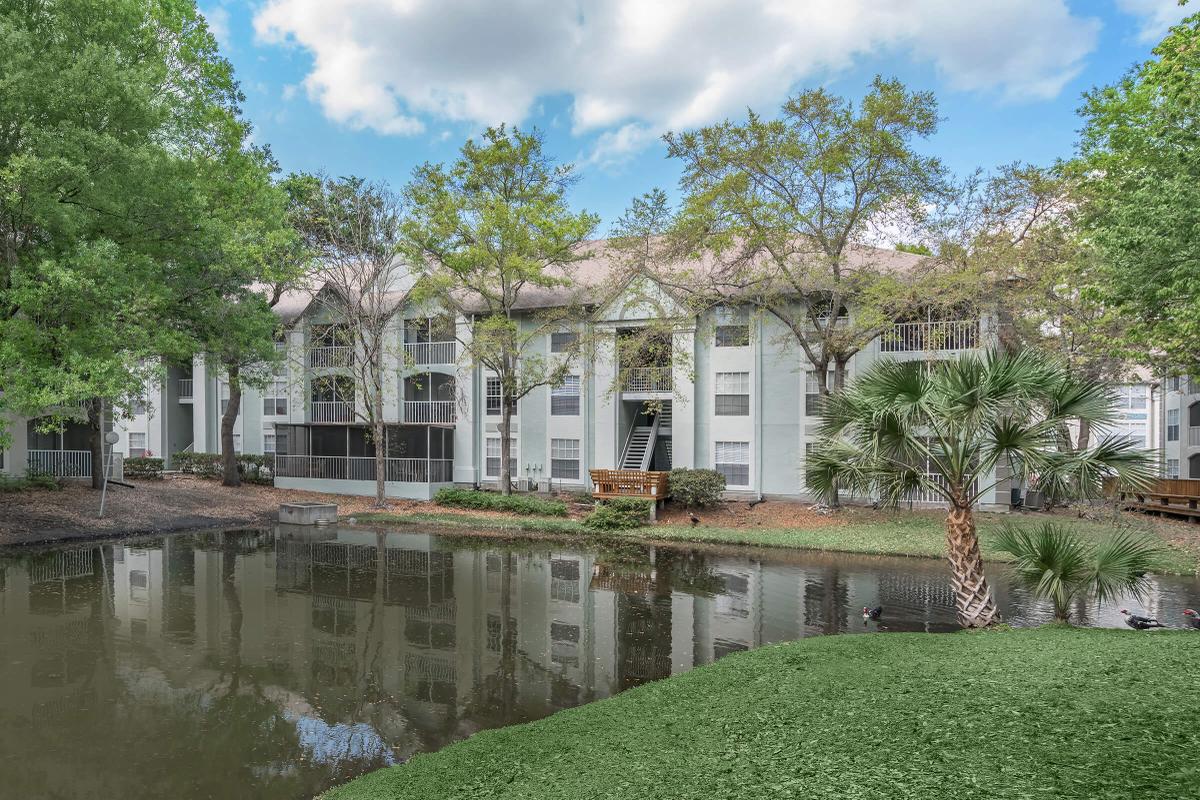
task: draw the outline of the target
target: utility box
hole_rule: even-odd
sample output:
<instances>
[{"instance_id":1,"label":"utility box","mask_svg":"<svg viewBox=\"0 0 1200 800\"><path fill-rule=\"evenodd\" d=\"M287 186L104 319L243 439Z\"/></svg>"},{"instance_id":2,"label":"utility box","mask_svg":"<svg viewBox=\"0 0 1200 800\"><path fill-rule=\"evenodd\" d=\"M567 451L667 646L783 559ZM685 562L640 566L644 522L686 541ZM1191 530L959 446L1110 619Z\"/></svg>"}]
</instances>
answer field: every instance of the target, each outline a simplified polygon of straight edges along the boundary
<instances>
[{"instance_id":1,"label":"utility box","mask_svg":"<svg viewBox=\"0 0 1200 800\"><path fill-rule=\"evenodd\" d=\"M337 505L329 503L319 503L315 502L307 503L285 503L280 505L278 517L280 523L299 525L318 525L335 523L337 519Z\"/></svg>"}]
</instances>

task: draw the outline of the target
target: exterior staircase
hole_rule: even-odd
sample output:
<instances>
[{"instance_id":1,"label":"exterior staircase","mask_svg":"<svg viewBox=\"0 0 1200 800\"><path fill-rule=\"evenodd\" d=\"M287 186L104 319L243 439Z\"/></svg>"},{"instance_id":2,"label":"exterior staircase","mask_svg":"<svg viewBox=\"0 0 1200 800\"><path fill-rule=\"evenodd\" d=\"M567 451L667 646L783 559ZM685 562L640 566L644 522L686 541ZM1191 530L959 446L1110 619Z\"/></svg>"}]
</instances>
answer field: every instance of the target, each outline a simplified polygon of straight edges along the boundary
<instances>
[{"instance_id":1,"label":"exterior staircase","mask_svg":"<svg viewBox=\"0 0 1200 800\"><path fill-rule=\"evenodd\" d=\"M632 429L626 443L621 460L621 469L632 470L648 470L653 461L656 443L661 434L670 433L672 417L671 403L664 403L662 408L655 416L650 425L636 426ZM664 439L667 449L668 458L670 458L670 439Z\"/></svg>"}]
</instances>

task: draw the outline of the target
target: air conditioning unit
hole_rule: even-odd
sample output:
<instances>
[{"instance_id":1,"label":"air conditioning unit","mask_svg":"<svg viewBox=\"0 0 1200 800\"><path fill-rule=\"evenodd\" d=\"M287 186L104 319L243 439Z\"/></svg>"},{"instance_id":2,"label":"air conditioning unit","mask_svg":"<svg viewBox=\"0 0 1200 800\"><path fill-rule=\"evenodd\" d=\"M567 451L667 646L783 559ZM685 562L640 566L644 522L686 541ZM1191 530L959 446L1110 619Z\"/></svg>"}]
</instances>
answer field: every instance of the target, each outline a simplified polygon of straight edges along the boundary
<instances>
[{"instance_id":1,"label":"air conditioning unit","mask_svg":"<svg viewBox=\"0 0 1200 800\"><path fill-rule=\"evenodd\" d=\"M527 478L519 478L514 481L515 486L517 491L522 492L526 492L530 491L530 480Z\"/></svg>"},{"instance_id":2,"label":"air conditioning unit","mask_svg":"<svg viewBox=\"0 0 1200 800\"><path fill-rule=\"evenodd\" d=\"M550 493L552 490L552 480L547 479L537 481L537 491L543 493Z\"/></svg>"}]
</instances>

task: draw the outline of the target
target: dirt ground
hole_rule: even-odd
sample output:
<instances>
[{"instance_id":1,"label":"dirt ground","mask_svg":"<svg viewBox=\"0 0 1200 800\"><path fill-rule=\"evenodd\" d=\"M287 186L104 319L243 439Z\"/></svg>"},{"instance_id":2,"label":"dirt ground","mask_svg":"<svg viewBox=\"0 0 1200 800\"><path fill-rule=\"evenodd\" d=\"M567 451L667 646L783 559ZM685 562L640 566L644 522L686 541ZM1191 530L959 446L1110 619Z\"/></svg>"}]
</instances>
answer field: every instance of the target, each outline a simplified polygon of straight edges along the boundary
<instances>
[{"instance_id":1,"label":"dirt ground","mask_svg":"<svg viewBox=\"0 0 1200 800\"><path fill-rule=\"evenodd\" d=\"M839 516L814 510L812 504L803 502L780 501L776 500L753 504L743 501L729 501L716 508L697 511L695 515L703 525L727 528L815 528L836 526L846 524L845 516ZM657 514L659 521L668 524L687 525L691 523L691 511L669 504Z\"/></svg>"}]
</instances>

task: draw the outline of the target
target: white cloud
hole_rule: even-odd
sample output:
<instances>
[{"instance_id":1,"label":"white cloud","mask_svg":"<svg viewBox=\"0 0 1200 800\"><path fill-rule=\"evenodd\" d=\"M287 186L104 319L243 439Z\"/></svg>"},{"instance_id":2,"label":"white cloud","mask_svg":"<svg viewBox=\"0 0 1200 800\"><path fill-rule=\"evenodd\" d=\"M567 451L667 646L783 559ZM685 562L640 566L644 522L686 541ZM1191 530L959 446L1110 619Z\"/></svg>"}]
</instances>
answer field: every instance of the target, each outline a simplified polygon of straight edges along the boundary
<instances>
[{"instance_id":1,"label":"white cloud","mask_svg":"<svg viewBox=\"0 0 1200 800\"><path fill-rule=\"evenodd\" d=\"M282 87L281 94L282 100L286 102L293 100L298 92L299 87L294 84L286 84Z\"/></svg>"},{"instance_id":2,"label":"white cloud","mask_svg":"<svg viewBox=\"0 0 1200 800\"><path fill-rule=\"evenodd\" d=\"M230 25L230 16L228 10L221 4L207 9L201 8L201 13L204 17L210 32L214 37L223 52L228 53L232 48Z\"/></svg>"},{"instance_id":3,"label":"white cloud","mask_svg":"<svg viewBox=\"0 0 1200 800\"><path fill-rule=\"evenodd\" d=\"M1099 21L1074 15L1063 0L1002 0L986 3L933 0L882 3L874 0L526 0L394 0L386 4L368 0L268 0L253 20L259 41L303 47L313 55L313 66L303 85L329 118L356 128L404 134L421 132L427 120L486 124L523 121L542 98L562 94L572 98L572 131L599 134L592 160L605 164L645 145L665 130L700 125L753 107L770 111L796 83L850 67L859 58L892 55L932 64L947 85L957 90L990 92L1010 100L1053 98L1075 74L1096 43Z\"/></svg>"},{"instance_id":4,"label":"white cloud","mask_svg":"<svg viewBox=\"0 0 1200 800\"><path fill-rule=\"evenodd\" d=\"M1117 0L1117 7L1126 14L1140 18L1141 24L1138 33L1138 41L1145 43L1155 43L1163 37L1169 28L1185 17L1197 11L1196 7L1180 6L1176 0Z\"/></svg>"}]
</instances>

